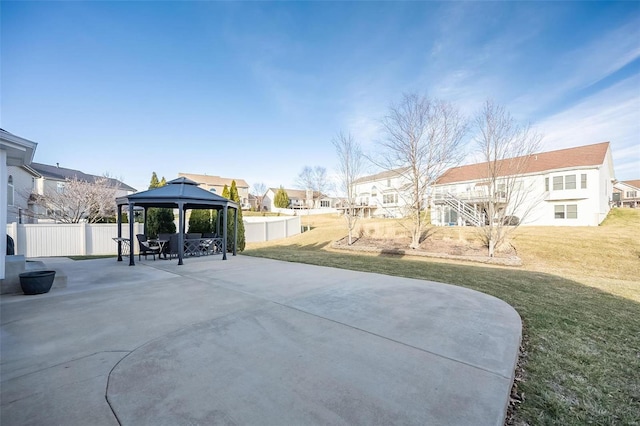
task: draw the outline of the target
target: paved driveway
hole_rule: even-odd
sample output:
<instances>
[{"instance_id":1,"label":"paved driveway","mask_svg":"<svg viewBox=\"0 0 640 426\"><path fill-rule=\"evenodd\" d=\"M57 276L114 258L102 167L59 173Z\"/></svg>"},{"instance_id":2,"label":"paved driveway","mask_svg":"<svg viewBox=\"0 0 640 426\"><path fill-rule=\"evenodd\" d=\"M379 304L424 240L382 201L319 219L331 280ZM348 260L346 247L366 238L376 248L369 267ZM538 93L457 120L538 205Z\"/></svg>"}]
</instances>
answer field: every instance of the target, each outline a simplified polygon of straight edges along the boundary
<instances>
[{"instance_id":1,"label":"paved driveway","mask_svg":"<svg viewBox=\"0 0 640 426\"><path fill-rule=\"evenodd\" d=\"M425 281L239 256L222 261L218 257L188 258L182 267L174 261L144 261L133 267L108 259L75 262L64 259L47 259L46 263L67 273L68 287L37 296L9 295L1 298L1 425L198 425L222 424L255 425L360 424L502 425L505 413L521 334L521 319L511 307L496 298L459 287Z\"/></svg>"}]
</instances>

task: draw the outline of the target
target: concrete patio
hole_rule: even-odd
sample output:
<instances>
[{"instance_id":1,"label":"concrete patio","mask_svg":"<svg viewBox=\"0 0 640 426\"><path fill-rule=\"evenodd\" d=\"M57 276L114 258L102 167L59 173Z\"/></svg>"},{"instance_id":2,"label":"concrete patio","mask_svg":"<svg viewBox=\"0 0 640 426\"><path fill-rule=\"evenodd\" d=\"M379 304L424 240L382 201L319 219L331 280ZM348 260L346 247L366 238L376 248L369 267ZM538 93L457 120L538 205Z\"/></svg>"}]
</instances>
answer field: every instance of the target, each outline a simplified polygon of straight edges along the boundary
<instances>
[{"instance_id":1,"label":"concrete patio","mask_svg":"<svg viewBox=\"0 0 640 426\"><path fill-rule=\"evenodd\" d=\"M1 299L1 425L204 425L217 424L262 425L355 424L503 425L521 334L520 317L509 305L493 297L459 287L417 280L240 256L224 261L212 256L186 259L181 267L174 261L142 261L133 266L110 259L78 261L46 258L47 266L65 271L68 286L37 296L3 295Z\"/></svg>"}]
</instances>

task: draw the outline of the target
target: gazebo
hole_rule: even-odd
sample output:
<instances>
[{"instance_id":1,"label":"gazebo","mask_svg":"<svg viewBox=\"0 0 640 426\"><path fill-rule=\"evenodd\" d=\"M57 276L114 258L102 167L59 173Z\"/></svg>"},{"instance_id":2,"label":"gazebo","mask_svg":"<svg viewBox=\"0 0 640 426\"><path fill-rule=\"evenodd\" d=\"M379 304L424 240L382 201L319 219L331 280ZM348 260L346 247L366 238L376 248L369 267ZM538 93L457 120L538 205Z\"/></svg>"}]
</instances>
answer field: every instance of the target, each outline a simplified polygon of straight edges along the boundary
<instances>
[{"instance_id":1,"label":"gazebo","mask_svg":"<svg viewBox=\"0 0 640 426\"><path fill-rule=\"evenodd\" d=\"M134 208L144 208L146 221L146 210L151 207L179 209L178 242L178 265L183 265L185 230L185 211L196 209L212 209L218 212L222 211L222 248L223 260L227 260L227 226L228 208L236 209L235 219L233 255L236 255L238 220L238 204L228 199L198 187L197 182L181 177L170 181L164 186L117 198L118 250L118 261L122 261L122 206L128 205L129 233L130 237L129 266L135 265L134 258Z\"/></svg>"}]
</instances>

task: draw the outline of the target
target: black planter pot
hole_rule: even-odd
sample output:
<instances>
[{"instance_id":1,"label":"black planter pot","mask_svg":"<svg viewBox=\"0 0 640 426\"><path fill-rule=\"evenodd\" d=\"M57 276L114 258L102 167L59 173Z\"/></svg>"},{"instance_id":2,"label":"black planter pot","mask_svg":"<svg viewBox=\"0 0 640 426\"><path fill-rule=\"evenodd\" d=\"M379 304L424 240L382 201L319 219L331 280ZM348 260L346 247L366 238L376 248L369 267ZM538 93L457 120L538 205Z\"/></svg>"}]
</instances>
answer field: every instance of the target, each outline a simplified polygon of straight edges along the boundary
<instances>
[{"instance_id":1,"label":"black planter pot","mask_svg":"<svg viewBox=\"0 0 640 426\"><path fill-rule=\"evenodd\" d=\"M19 274L20 282L24 294L29 295L41 294L49 292L55 278L55 271L48 271L37 271L27 272Z\"/></svg>"}]
</instances>

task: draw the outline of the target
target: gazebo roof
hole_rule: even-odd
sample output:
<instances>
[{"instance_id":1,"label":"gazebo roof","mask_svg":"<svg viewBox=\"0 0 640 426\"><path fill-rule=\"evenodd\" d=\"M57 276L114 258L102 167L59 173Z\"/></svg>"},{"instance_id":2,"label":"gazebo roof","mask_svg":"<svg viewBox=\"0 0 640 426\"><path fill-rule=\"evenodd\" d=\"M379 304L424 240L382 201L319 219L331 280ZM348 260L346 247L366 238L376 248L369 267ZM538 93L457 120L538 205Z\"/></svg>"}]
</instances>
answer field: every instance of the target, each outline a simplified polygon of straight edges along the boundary
<instances>
[{"instance_id":1,"label":"gazebo roof","mask_svg":"<svg viewBox=\"0 0 640 426\"><path fill-rule=\"evenodd\" d=\"M164 186L148 190L117 198L116 202L118 206L129 204L133 204L137 206L156 207L176 207L181 204L186 208L222 208L225 206L237 209L239 205L233 201L211 192L205 190L199 187L197 183L184 177L180 177L166 183Z\"/></svg>"}]
</instances>

